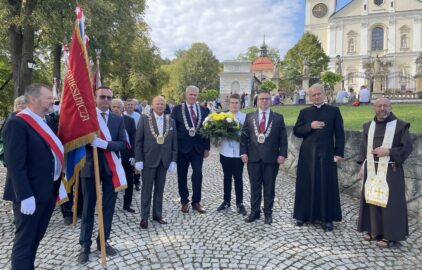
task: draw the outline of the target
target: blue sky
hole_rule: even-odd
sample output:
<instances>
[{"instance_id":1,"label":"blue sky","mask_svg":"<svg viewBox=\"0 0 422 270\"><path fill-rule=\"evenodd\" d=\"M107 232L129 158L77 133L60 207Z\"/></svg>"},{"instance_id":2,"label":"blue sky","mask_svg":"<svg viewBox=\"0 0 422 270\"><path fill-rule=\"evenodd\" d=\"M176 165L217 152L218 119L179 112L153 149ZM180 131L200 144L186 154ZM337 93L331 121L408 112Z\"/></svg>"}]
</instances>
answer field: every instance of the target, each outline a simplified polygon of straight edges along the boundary
<instances>
[{"instance_id":1,"label":"blue sky","mask_svg":"<svg viewBox=\"0 0 422 270\"><path fill-rule=\"evenodd\" d=\"M147 2L148 6L145 16L146 21L150 27L151 36L155 45L159 47L162 57L173 59L175 51L180 49L184 50L189 48L194 42L205 42L220 61L235 59L239 53L243 53L251 46L260 46L265 33L267 46L279 49L281 57L299 40L303 33L305 12L305 0L176 0L151 0ZM346 4L352 0L338 0L338 10Z\"/></svg>"}]
</instances>

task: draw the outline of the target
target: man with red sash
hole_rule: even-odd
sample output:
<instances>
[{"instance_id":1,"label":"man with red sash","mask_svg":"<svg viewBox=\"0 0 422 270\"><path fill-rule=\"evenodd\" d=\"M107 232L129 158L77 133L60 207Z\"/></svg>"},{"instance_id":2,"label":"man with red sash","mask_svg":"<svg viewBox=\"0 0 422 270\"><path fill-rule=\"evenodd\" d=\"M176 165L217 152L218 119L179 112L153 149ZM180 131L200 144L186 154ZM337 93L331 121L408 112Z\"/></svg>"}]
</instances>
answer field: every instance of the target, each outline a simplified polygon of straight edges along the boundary
<instances>
[{"instance_id":1,"label":"man with red sash","mask_svg":"<svg viewBox=\"0 0 422 270\"><path fill-rule=\"evenodd\" d=\"M86 161L85 165L81 171L81 183L84 201L83 208L80 238L81 251L78 257L78 263L83 264L89 260L90 247L92 243L92 234L94 223L94 217L96 202L95 182L93 152L91 146L98 148L99 171L102 185L102 198L104 225L105 240L108 241L111 232L111 228L117 195L117 191L121 190L127 187L125 175L121 162L119 152L126 148L126 136L123 118L111 112L110 111L112 96L112 92L110 88L103 86L97 89L95 99L97 110L97 116L100 128L100 133L87 148ZM116 250L106 242L106 256L113 256L117 254ZM97 249L100 250L99 239L97 236Z\"/></svg>"},{"instance_id":2,"label":"man with red sash","mask_svg":"<svg viewBox=\"0 0 422 270\"><path fill-rule=\"evenodd\" d=\"M45 233L54 209L61 182L59 179L63 168L63 146L58 138L47 124L45 117L54 104L53 94L47 86L39 84L31 84L26 88L25 97L27 108L10 119L5 131L5 159L7 163L7 174L4 195L4 200L12 201L16 228L12 254L11 265L12 269L34 269L34 263L38 246Z\"/></svg>"}]
</instances>

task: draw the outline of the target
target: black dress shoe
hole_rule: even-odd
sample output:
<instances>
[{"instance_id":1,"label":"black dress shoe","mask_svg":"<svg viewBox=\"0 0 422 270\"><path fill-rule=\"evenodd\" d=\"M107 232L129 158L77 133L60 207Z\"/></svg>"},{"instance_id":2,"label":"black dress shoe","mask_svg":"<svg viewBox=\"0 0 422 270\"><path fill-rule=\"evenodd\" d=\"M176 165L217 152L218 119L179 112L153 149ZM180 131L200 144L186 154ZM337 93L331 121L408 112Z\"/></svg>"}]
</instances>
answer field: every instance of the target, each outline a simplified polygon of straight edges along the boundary
<instances>
[{"instance_id":1,"label":"black dress shoe","mask_svg":"<svg viewBox=\"0 0 422 270\"><path fill-rule=\"evenodd\" d=\"M106 256L113 256L117 255L117 250L110 245L106 242L105 244L105 248ZM100 251L100 246L97 242L97 250Z\"/></svg>"},{"instance_id":2,"label":"black dress shoe","mask_svg":"<svg viewBox=\"0 0 422 270\"><path fill-rule=\"evenodd\" d=\"M265 219L264 223L268 225L271 225L272 221L272 217L269 213L268 215L265 215Z\"/></svg>"},{"instance_id":3,"label":"black dress shoe","mask_svg":"<svg viewBox=\"0 0 422 270\"><path fill-rule=\"evenodd\" d=\"M143 229L147 229L148 227L148 220L146 219L142 219L140 223L140 228Z\"/></svg>"},{"instance_id":4,"label":"black dress shoe","mask_svg":"<svg viewBox=\"0 0 422 270\"><path fill-rule=\"evenodd\" d=\"M217 209L218 212L228 209L230 206L230 204L225 201L223 201L223 202Z\"/></svg>"},{"instance_id":5,"label":"black dress shoe","mask_svg":"<svg viewBox=\"0 0 422 270\"><path fill-rule=\"evenodd\" d=\"M91 248L81 248L78 256L78 262L79 264L83 264L87 263L89 259L90 249Z\"/></svg>"},{"instance_id":6,"label":"black dress shoe","mask_svg":"<svg viewBox=\"0 0 422 270\"><path fill-rule=\"evenodd\" d=\"M296 225L300 227L304 225L304 221L300 220L297 220L296 223Z\"/></svg>"},{"instance_id":7,"label":"black dress shoe","mask_svg":"<svg viewBox=\"0 0 422 270\"><path fill-rule=\"evenodd\" d=\"M66 225L70 225L74 222L73 221L72 217L68 216L67 216L65 217L64 218L64 224Z\"/></svg>"},{"instance_id":8,"label":"black dress shoe","mask_svg":"<svg viewBox=\"0 0 422 270\"><path fill-rule=\"evenodd\" d=\"M258 213L251 213L245 220L245 222L249 223L253 222L258 219L260 218L260 214Z\"/></svg>"},{"instance_id":9,"label":"black dress shoe","mask_svg":"<svg viewBox=\"0 0 422 270\"><path fill-rule=\"evenodd\" d=\"M238 213L243 215L244 216L248 215L247 214L247 212L243 204L238 204L237 207L237 211Z\"/></svg>"},{"instance_id":10,"label":"black dress shoe","mask_svg":"<svg viewBox=\"0 0 422 270\"><path fill-rule=\"evenodd\" d=\"M333 223L331 222L329 222L325 224L325 231L329 232L333 231Z\"/></svg>"},{"instance_id":11,"label":"black dress shoe","mask_svg":"<svg viewBox=\"0 0 422 270\"><path fill-rule=\"evenodd\" d=\"M135 210L129 207L124 207L123 209L128 212L131 213L135 213Z\"/></svg>"},{"instance_id":12,"label":"black dress shoe","mask_svg":"<svg viewBox=\"0 0 422 270\"><path fill-rule=\"evenodd\" d=\"M164 219L161 217L154 217L153 220L158 222L160 224L165 225L163 224L168 224L168 222Z\"/></svg>"}]
</instances>

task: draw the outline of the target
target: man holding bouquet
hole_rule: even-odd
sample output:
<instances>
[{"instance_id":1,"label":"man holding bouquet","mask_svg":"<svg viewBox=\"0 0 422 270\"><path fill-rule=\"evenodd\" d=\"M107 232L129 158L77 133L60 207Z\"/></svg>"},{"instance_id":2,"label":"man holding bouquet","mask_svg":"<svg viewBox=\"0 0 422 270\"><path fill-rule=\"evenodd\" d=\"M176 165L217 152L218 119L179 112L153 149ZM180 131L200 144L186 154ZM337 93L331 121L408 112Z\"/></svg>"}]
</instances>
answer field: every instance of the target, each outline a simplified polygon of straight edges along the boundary
<instances>
[{"instance_id":1,"label":"man holding bouquet","mask_svg":"<svg viewBox=\"0 0 422 270\"><path fill-rule=\"evenodd\" d=\"M270 110L271 98L270 91L261 91L258 96L258 110L247 115L243 128L240 146L240 155L243 162L247 164L251 190L251 214L244 220L249 223L254 221L260 218L260 209L262 193L263 188L264 200L264 204L265 224L272 224L272 211L275 194L275 182L279 169L279 165L283 165L287 156L287 135L283 116Z\"/></svg>"},{"instance_id":2,"label":"man holding bouquet","mask_svg":"<svg viewBox=\"0 0 422 270\"><path fill-rule=\"evenodd\" d=\"M247 214L246 210L243 204L243 181L242 177L244 164L240 158L240 143L234 139L222 138L220 148L220 161L223 169L224 179L224 200L217 210L218 211L226 210L230 207L231 201L232 179L233 177L235 189L237 212L243 215ZM229 105L229 112L235 116L235 121L243 125L245 118L245 114L239 111L241 102L239 94L234 94L230 96Z\"/></svg>"}]
</instances>

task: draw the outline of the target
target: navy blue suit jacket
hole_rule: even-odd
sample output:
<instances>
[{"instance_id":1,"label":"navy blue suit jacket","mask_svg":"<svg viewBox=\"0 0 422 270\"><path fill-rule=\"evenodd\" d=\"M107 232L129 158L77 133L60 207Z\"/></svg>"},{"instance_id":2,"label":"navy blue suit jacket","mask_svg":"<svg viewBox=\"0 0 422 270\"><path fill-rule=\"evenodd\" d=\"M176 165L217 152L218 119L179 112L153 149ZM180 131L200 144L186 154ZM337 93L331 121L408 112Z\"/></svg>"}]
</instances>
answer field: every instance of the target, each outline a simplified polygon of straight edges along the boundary
<instances>
[{"instance_id":1,"label":"navy blue suit jacket","mask_svg":"<svg viewBox=\"0 0 422 270\"><path fill-rule=\"evenodd\" d=\"M51 200L51 196L56 194L61 181L54 181L54 173L55 161L50 147L47 143L23 118L16 116L11 116L4 131L5 149L5 158L7 165L7 174L3 200L19 202L34 195L36 202L47 202Z\"/></svg>"},{"instance_id":2,"label":"navy blue suit jacket","mask_svg":"<svg viewBox=\"0 0 422 270\"><path fill-rule=\"evenodd\" d=\"M189 133L184 124L182 113L182 106L185 106L185 111L187 122L189 127L193 127L188 109L185 103L183 103L174 107L171 115L175 122L177 131L178 145L178 153L189 153L193 149L200 154L203 154L204 150L210 150L210 140L204 139L201 135L197 133L194 137L189 136ZM200 126L201 128L204 120L208 115L209 110L198 105L198 107L201 111L201 122Z\"/></svg>"},{"instance_id":3,"label":"navy blue suit jacket","mask_svg":"<svg viewBox=\"0 0 422 270\"><path fill-rule=\"evenodd\" d=\"M110 112L108 118L107 125L109 129L112 141L108 141L107 150L105 150L98 148L99 169L100 173L105 173L109 176L113 176L110 170L104 155L104 151L112 151L116 153L117 156L121 156L119 152L124 150L126 147L126 140L125 127L123 117ZM86 150L87 150L85 166L82 168L80 176L83 178L95 178L94 172L92 147L87 144Z\"/></svg>"}]
</instances>

